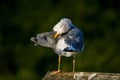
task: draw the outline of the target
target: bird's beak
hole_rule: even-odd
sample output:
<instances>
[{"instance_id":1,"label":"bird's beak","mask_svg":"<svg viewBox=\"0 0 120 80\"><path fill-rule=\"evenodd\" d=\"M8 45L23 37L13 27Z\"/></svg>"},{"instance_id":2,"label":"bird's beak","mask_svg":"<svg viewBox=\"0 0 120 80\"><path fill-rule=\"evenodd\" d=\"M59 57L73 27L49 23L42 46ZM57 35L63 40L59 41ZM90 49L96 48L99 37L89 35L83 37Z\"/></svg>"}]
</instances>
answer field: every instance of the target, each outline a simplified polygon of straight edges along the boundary
<instances>
[{"instance_id":1,"label":"bird's beak","mask_svg":"<svg viewBox=\"0 0 120 80\"><path fill-rule=\"evenodd\" d=\"M55 39L60 35L56 32L53 37Z\"/></svg>"}]
</instances>

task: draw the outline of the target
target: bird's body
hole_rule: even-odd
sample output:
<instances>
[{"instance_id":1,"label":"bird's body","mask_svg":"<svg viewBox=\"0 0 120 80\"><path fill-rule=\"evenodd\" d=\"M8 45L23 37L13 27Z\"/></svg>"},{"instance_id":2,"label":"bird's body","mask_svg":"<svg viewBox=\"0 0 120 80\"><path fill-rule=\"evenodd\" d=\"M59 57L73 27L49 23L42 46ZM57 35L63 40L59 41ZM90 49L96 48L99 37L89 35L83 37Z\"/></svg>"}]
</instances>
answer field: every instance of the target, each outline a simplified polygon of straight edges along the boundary
<instances>
[{"instance_id":1,"label":"bird's body","mask_svg":"<svg viewBox=\"0 0 120 80\"><path fill-rule=\"evenodd\" d=\"M84 47L83 39L83 35L81 31L76 28L74 28L69 31L67 32L69 33L67 33L61 37L58 41L56 45L56 48L57 52L56 53L60 55L68 57L73 56L74 56L78 53L83 51Z\"/></svg>"},{"instance_id":2,"label":"bird's body","mask_svg":"<svg viewBox=\"0 0 120 80\"><path fill-rule=\"evenodd\" d=\"M60 56L70 57L72 56L74 57L73 60L73 70L74 72L75 65L75 55L83 51L84 47L84 43L83 34L81 31L82 30L80 30L72 24L71 20L67 18L63 18L62 20L61 18L61 21L53 27L53 31L49 32L43 33L38 34L37 37L32 37L31 40L32 41L36 44L46 47L52 48L56 53L57 54L59 55L59 61L58 68L58 73L60 70L60 64L61 58Z\"/></svg>"}]
</instances>

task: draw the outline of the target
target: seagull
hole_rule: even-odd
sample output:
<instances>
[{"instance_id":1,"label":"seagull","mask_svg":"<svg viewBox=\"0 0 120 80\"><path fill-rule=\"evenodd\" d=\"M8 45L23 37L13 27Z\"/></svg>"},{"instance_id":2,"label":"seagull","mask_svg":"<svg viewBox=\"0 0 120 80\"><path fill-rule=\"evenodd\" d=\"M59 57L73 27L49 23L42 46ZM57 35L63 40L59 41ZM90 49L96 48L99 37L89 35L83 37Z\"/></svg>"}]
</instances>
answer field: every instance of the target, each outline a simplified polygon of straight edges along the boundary
<instances>
[{"instance_id":1,"label":"seagull","mask_svg":"<svg viewBox=\"0 0 120 80\"><path fill-rule=\"evenodd\" d=\"M70 57L72 56L73 58L73 73L75 70L75 56L80 53L84 50L84 42L83 35L82 31L75 26L69 18L63 18L53 27L53 31L43 33L37 34L37 36L36 37L32 37L31 40L33 42L37 45L38 45L51 48L55 51L56 55L57 53L59 57L58 58L58 68L57 73L61 72L60 71L61 56Z\"/></svg>"}]
</instances>

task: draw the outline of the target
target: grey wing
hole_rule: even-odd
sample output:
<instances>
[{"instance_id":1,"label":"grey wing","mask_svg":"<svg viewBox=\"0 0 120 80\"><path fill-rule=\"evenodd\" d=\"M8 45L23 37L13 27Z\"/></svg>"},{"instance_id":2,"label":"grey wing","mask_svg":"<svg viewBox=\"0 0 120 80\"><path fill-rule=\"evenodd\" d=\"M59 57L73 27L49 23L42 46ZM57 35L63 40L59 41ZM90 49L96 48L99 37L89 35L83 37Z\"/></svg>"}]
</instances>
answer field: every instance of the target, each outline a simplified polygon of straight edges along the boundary
<instances>
[{"instance_id":1,"label":"grey wing","mask_svg":"<svg viewBox=\"0 0 120 80\"><path fill-rule=\"evenodd\" d=\"M37 36L36 37L32 37L31 40L33 42L38 45L46 47L48 47L52 48L56 43L57 42L53 39L53 35L56 33L53 31L49 32L48 32L37 34Z\"/></svg>"},{"instance_id":2,"label":"grey wing","mask_svg":"<svg viewBox=\"0 0 120 80\"><path fill-rule=\"evenodd\" d=\"M66 37L65 40L66 44L70 46L69 47L65 48L71 51L82 52L84 48L84 44L83 33L78 29L76 28L72 30L68 32L69 33L64 36Z\"/></svg>"}]
</instances>

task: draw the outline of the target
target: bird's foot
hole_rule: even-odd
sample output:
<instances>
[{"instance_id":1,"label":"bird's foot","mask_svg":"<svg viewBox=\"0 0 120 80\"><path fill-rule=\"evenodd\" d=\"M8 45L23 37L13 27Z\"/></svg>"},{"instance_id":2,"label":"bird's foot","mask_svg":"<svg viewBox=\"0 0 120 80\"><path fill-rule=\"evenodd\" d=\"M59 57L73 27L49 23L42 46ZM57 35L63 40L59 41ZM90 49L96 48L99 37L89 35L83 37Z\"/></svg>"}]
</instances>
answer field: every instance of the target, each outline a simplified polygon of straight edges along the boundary
<instances>
[{"instance_id":1,"label":"bird's foot","mask_svg":"<svg viewBox=\"0 0 120 80\"><path fill-rule=\"evenodd\" d=\"M56 71L54 71L53 74L58 74L62 71L58 70Z\"/></svg>"}]
</instances>

